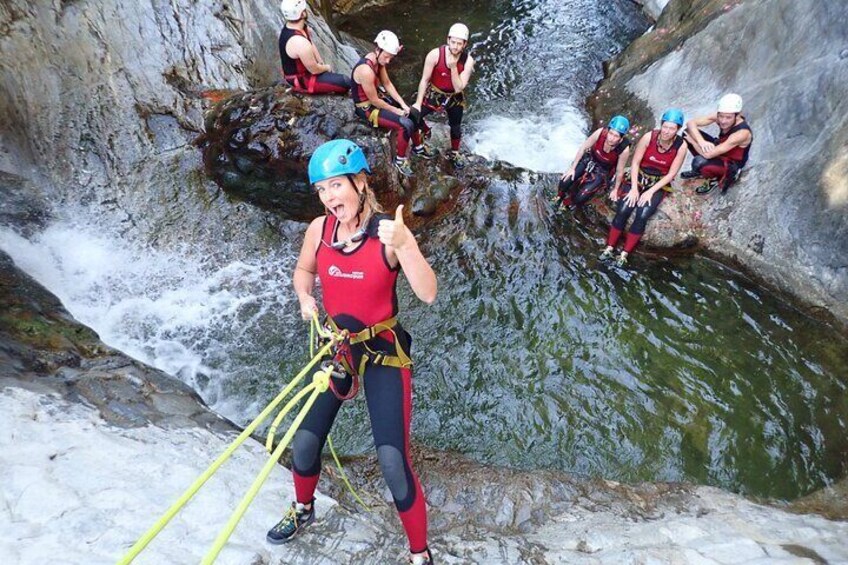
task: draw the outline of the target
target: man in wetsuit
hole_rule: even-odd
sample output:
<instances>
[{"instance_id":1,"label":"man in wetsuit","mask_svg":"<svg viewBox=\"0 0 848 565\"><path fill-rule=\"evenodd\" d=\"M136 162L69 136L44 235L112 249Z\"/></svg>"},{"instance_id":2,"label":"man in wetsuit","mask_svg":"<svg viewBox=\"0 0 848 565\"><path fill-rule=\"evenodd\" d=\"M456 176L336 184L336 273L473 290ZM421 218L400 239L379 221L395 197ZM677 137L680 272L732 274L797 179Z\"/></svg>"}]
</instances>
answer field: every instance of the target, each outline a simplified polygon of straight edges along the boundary
<instances>
[{"instance_id":1,"label":"man in wetsuit","mask_svg":"<svg viewBox=\"0 0 848 565\"><path fill-rule=\"evenodd\" d=\"M451 150L449 157L456 168L462 168L465 162L459 151L461 139L461 125L465 104L464 90L467 86L474 68L474 59L465 51L469 37L469 31L467 26L461 23L455 23L449 30L446 44L430 51L426 57L415 103L412 108L419 113L418 124L425 137L429 137L429 128L423 118L431 113L444 111L447 115L450 128ZM423 144L412 149L417 155L428 156L426 148Z\"/></svg>"},{"instance_id":2,"label":"man in wetsuit","mask_svg":"<svg viewBox=\"0 0 848 565\"><path fill-rule=\"evenodd\" d=\"M330 65L325 64L311 39L307 25L307 0L282 0L280 8L286 22L281 31L279 39L279 47L283 77L295 92L311 94L337 93L344 94L350 90L350 80L347 76L331 72Z\"/></svg>"},{"instance_id":3,"label":"man in wetsuit","mask_svg":"<svg viewBox=\"0 0 848 565\"><path fill-rule=\"evenodd\" d=\"M702 177L707 181L695 191L700 194L706 194L718 185L723 195L734 182L747 162L753 135L745 117L741 115L743 99L737 94L730 93L720 99L716 112L689 120L686 124L685 138L689 148L693 155L691 170L680 174L683 179ZM700 129L715 123L719 128L719 136L716 138Z\"/></svg>"},{"instance_id":4,"label":"man in wetsuit","mask_svg":"<svg viewBox=\"0 0 848 565\"><path fill-rule=\"evenodd\" d=\"M388 30L381 30L374 40L375 48L360 59L353 67L351 96L357 116L375 128L381 128L396 132L396 149L395 168L403 176L409 177L414 174L408 162L409 147L411 140L416 146L420 145L420 137L413 121L410 117L410 108L400 95L390 79L386 67L402 49L399 39L394 33Z\"/></svg>"}]
</instances>

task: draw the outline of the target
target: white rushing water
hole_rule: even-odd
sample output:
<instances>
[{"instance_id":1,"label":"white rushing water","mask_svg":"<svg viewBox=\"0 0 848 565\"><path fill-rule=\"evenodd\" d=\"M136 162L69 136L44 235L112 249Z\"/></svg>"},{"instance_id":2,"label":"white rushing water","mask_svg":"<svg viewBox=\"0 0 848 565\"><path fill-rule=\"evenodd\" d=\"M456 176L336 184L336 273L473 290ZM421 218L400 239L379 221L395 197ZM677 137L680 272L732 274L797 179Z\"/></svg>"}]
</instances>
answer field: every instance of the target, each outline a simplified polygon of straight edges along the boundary
<instances>
[{"instance_id":1,"label":"white rushing water","mask_svg":"<svg viewBox=\"0 0 848 565\"><path fill-rule=\"evenodd\" d=\"M0 247L10 255L17 265L58 297L76 319L95 330L105 343L133 357L179 378L194 388L217 410L230 418L241 408L220 389L234 370L231 354L252 338L246 332L256 331L264 316L274 318L284 311L290 298L290 265L268 261L251 264L239 260L214 266L199 253L189 248L177 251L162 251L125 241L90 226L60 220L30 240L6 228L0 228Z\"/></svg>"},{"instance_id":2,"label":"white rushing water","mask_svg":"<svg viewBox=\"0 0 848 565\"><path fill-rule=\"evenodd\" d=\"M473 123L473 131L466 141L471 151L489 159L501 160L516 166L539 172L566 172L581 143L585 140L587 124L585 116L567 100L550 100L536 113L528 113L517 117L506 114L493 114Z\"/></svg>"}]
</instances>

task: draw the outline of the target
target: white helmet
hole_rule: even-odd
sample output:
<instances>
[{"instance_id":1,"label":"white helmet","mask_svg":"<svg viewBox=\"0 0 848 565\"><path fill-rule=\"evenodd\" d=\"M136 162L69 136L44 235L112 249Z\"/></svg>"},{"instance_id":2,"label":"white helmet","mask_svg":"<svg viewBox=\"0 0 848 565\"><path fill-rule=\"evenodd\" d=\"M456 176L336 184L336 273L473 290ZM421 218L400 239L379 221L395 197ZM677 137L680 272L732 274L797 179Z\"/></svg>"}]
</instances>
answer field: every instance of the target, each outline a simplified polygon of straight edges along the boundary
<instances>
[{"instance_id":1,"label":"white helmet","mask_svg":"<svg viewBox=\"0 0 848 565\"><path fill-rule=\"evenodd\" d=\"M280 4L280 9L285 20L290 21L298 21L303 13L307 8L306 0L282 0Z\"/></svg>"},{"instance_id":2,"label":"white helmet","mask_svg":"<svg viewBox=\"0 0 848 565\"><path fill-rule=\"evenodd\" d=\"M741 112L743 104L742 97L734 93L730 93L723 96L719 101L717 109L717 112L722 113L737 113Z\"/></svg>"},{"instance_id":3,"label":"white helmet","mask_svg":"<svg viewBox=\"0 0 848 565\"><path fill-rule=\"evenodd\" d=\"M379 48L394 55L398 54L402 48L402 47L396 34L388 30L384 30L379 32L374 41Z\"/></svg>"},{"instance_id":4,"label":"white helmet","mask_svg":"<svg viewBox=\"0 0 848 565\"><path fill-rule=\"evenodd\" d=\"M468 41L469 37L469 31L468 27L464 24L460 23L454 23L450 28L448 32L448 37L464 40L462 41Z\"/></svg>"}]
</instances>

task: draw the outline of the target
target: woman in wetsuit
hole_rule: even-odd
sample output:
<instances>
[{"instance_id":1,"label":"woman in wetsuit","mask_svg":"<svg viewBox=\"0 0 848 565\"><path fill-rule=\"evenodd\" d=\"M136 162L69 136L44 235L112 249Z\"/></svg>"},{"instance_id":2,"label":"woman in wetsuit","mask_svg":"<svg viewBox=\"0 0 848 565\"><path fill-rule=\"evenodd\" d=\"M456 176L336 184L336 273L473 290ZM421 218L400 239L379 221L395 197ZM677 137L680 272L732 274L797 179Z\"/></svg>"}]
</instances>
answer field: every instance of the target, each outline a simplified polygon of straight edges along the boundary
<instances>
[{"instance_id":1,"label":"woman in wetsuit","mask_svg":"<svg viewBox=\"0 0 848 565\"><path fill-rule=\"evenodd\" d=\"M571 209L585 205L597 194L609 186L610 180L614 177L613 191L617 193L624 179L625 165L630 154L630 142L626 135L629 130L629 120L623 116L617 115L611 119L607 127L595 130L583 143L579 149L569 170L562 175L554 202Z\"/></svg>"},{"instance_id":2,"label":"woman in wetsuit","mask_svg":"<svg viewBox=\"0 0 848 565\"><path fill-rule=\"evenodd\" d=\"M623 249L616 262L620 266L624 266L629 255L637 245L644 232L648 220L653 216L666 194L672 190L671 183L683 164L686 152L682 147L683 139L678 134L684 123L684 116L681 110L674 108L665 111L661 118L661 127L645 134L638 142L634 151L630 173L631 179L629 192L613 191L610 195L611 199L617 203L617 210L607 240L607 245L600 257L601 261L612 259L615 247L631 215L636 212L629 231L626 235Z\"/></svg>"},{"instance_id":3,"label":"woman in wetsuit","mask_svg":"<svg viewBox=\"0 0 848 565\"><path fill-rule=\"evenodd\" d=\"M362 380L378 459L385 480L391 492L409 542L411 564L429 564L433 562L427 544L427 519L424 495L409 456L412 385L412 367L409 336L396 320L398 313L396 283L399 272L403 271L416 297L429 304L435 300L437 289L436 275L422 254L412 233L404 224L401 205L393 217L383 213L365 175L371 171L361 149L350 140L333 140L319 147L309 162L309 178L328 214L310 222L293 276L293 282L303 319L310 319L318 311L313 289L316 273L322 286L323 306L333 327L351 332L351 346L345 364L346 377L340 381L334 379L334 389L321 393L294 436L292 452L292 467L296 499L287 513L266 535L270 543L279 544L287 542L315 519L314 496L321 466L321 452L344 395L351 391L354 372Z\"/></svg>"}]
</instances>

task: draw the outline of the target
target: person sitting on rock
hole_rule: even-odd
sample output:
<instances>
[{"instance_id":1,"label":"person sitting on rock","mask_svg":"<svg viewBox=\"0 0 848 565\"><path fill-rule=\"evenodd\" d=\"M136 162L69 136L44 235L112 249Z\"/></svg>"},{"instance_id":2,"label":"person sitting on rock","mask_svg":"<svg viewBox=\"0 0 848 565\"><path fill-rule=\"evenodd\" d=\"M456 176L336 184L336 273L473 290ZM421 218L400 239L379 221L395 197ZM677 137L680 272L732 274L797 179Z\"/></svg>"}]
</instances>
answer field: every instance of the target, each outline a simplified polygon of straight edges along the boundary
<instances>
[{"instance_id":1,"label":"person sitting on rock","mask_svg":"<svg viewBox=\"0 0 848 565\"><path fill-rule=\"evenodd\" d=\"M625 165L630 155L630 141L626 136L630 126L629 121L625 116L617 115L612 118L606 127L595 130L581 145L568 171L562 175L555 200L563 206L573 209L586 204L598 193L610 184L609 182L614 175L612 193L617 194L624 179Z\"/></svg>"},{"instance_id":2,"label":"person sitting on rock","mask_svg":"<svg viewBox=\"0 0 848 565\"><path fill-rule=\"evenodd\" d=\"M747 162L753 137L752 131L745 118L741 115L743 100L738 94L729 93L720 99L715 113L692 119L687 122L684 136L693 155L691 170L680 174L683 179L702 177L708 181L697 188L696 193L705 194L719 186L723 195L737 179L741 170ZM708 126L714 123L719 127L718 139L698 128Z\"/></svg>"},{"instance_id":3,"label":"person sitting on rock","mask_svg":"<svg viewBox=\"0 0 848 565\"><path fill-rule=\"evenodd\" d=\"M348 92L351 85L349 77L341 74L331 72L331 67L323 62L317 49L311 40L307 24L307 0L282 0L280 8L286 22L281 31L279 38L279 48L284 79L295 92L311 94L337 93L342 95Z\"/></svg>"},{"instance_id":4,"label":"person sitting on rock","mask_svg":"<svg viewBox=\"0 0 848 565\"><path fill-rule=\"evenodd\" d=\"M631 189L627 192L619 191L611 194L611 199L617 203L616 213L608 235L606 247L600 256L601 261L611 259L616 245L632 213L636 210L636 215L626 236L624 247L617 261L618 266L624 266L629 255L637 245L645 230L647 222L654 214L667 192L671 191L671 182L680 170L686 155L685 149L681 150L683 139L678 134L684 123L684 114L680 109L672 108L665 111L661 118L661 127L643 135L636 146L631 163L630 178Z\"/></svg>"},{"instance_id":5,"label":"person sitting on rock","mask_svg":"<svg viewBox=\"0 0 848 565\"><path fill-rule=\"evenodd\" d=\"M417 131L413 121L409 118L410 108L399 94L389 77L386 67L400 51L402 47L397 36L391 31L383 30L375 37L375 49L360 59L353 68L351 96L355 106L355 114L375 128L384 128L397 132L397 151L395 161L395 167L400 174L409 177L414 173L408 163L408 156L410 140L415 140L416 146L420 144L420 135Z\"/></svg>"},{"instance_id":6,"label":"person sitting on rock","mask_svg":"<svg viewBox=\"0 0 848 565\"><path fill-rule=\"evenodd\" d=\"M315 492L321 469L321 454L331 428L344 400L351 397L356 377L362 379L377 458L409 542L409 562L418 565L434 563L428 547L426 501L410 457L410 423L412 416L413 375L409 335L397 321L396 281L402 271L416 297L429 305L437 298L437 278L403 219L403 205L397 207L394 216L384 214L368 181L371 170L361 149L350 140L336 139L317 147L308 164L309 182L327 213L309 224L292 278L302 318L309 321L319 311L314 294L316 276L320 280L323 307L335 332L350 331L349 343L342 355L342 378L333 377L333 386L319 395L294 435L292 447L292 472L296 499L281 520L266 534L269 544L288 543L315 519Z\"/></svg>"},{"instance_id":7,"label":"person sitting on rock","mask_svg":"<svg viewBox=\"0 0 848 565\"><path fill-rule=\"evenodd\" d=\"M430 130L423 118L433 112L446 112L450 129L451 149L449 157L456 168L462 168L465 162L459 150L461 141L461 126L465 105L464 90L467 86L474 68L474 60L465 49L469 38L469 28L461 23L456 23L449 28L446 44L432 50L427 55L418 89L417 98L412 108L418 113L417 120L425 138L429 136ZM425 146L421 145L415 147L415 152L420 155L428 154Z\"/></svg>"}]
</instances>

